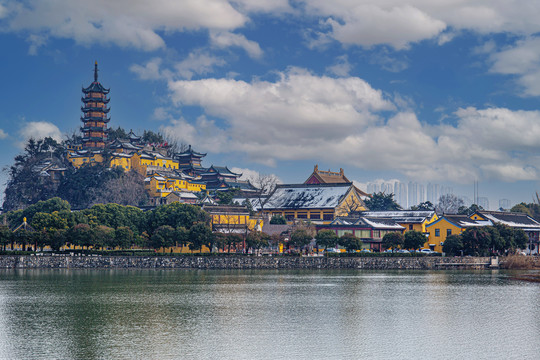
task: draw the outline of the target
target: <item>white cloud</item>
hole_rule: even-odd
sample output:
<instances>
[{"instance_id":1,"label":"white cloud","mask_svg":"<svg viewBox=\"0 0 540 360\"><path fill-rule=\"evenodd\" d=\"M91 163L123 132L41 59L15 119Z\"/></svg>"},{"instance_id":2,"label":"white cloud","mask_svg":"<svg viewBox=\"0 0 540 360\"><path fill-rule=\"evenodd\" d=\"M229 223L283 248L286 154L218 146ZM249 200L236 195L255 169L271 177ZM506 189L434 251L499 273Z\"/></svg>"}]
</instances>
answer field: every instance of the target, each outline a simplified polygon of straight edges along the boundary
<instances>
[{"instance_id":1,"label":"white cloud","mask_svg":"<svg viewBox=\"0 0 540 360\"><path fill-rule=\"evenodd\" d=\"M446 24L442 21L434 18L422 10L408 5L389 8L383 8L373 4L366 5L362 4L351 8L349 14L344 14L342 23L330 17L327 22L332 28L332 36L344 44L355 44L369 47L378 44L388 44L397 49L407 48L409 44L434 37L440 33L446 28Z\"/></svg>"},{"instance_id":2,"label":"white cloud","mask_svg":"<svg viewBox=\"0 0 540 360\"><path fill-rule=\"evenodd\" d=\"M37 55L38 49L46 44L48 39L47 36L40 35L36 34L30 34L27 40L30 44L29 50L28 51L29 55Z\"/></svg>"},{"instance_id":3,"label":"white cloud","mask_svg":"<svg viewBox=\"0 0 540 360\"><path fill-rule=\"evenodd\" d=\"M234 3L244 11L247 12L258 12L279 14L284 13L290 13L295 11L290 6L288 0L259 0L255 1L251 0L234 0Z\"/></svg>"},{"instance_id":4,"label":"white cloud","mask_svg":"<svg viewBox=\"0 0 540 360\"><path fill-rule=\"evenodd\" d=\"M260 58L263 53L259 45L255 42L247 39L244 35L227 32L220 31L218 32L211 32L210 37L211 43L215 46L221 48L233 47L238 47L242 48L247 52L250 57L255 58Z\"/></svg>"},{"instance_id":5,"label":"white cloud","mask_svg":"<svg viewBox=\"0 0 540 360\"><path fill-rule=\"evenodd\" d=\"M490 71L494 73L517 76L517 83L523 90L523 95L536 96L540 96L540 37L534 37L519 41L514 46L495 53L491 55L491 60L493 64Z\"/></svg>"},{"instance_id":6,"label":"white cloud","mask_svg":"<svg viewBox=\"0 0 540 360\"><path fill-rule=\"evenodd\" d=\"M458 1L450 0L427 1L423 0L408 0L405 6L402 0L367 0L363 1L343 0L328 1L324 0L303 1L307 13L327 20L326 25L330 25L330 29L321 31L319 35L326 34L345 44L353 44L367 47L380 44L387 44L397 49L407 48L412 43L428 39L437 39L439 45L451 40L452 36L461 30L474 31L482 34L497 33L510 33L518 35L531 35L540 31L540 24L537 20L540 9L538 3L525 0L493 0L488 2L481 0Z\"/></svg>"},{"instance_id":7,"label":"white cloud","mask_svg":"<svg viewBox=\"0 0 540 360\"><path fill-rule=\"evenodd\" d=\"M345 0L303 0L292 2L285 0L265 0L261 1L237 0L156 0L151 2L144 0L96 0L92 1L74 0L5 0L0 7L0 18L5 19L0 30L23 33L31 43L31 52L36 51L42 41L51 37L72 39L79 44L110 44L150 51L165 47L165 35L175 32L209 30L214 44L222 47L237 46L245 49L251 57L258 58L263 54L259 44L239 33L240 29L254 21L250 16L263 14L278 18L319 20L321 26L300 31L311 34L308 46L320 46L333 39L342 43L368 47L385 43L397 49L406 49L413 43L435 38L439 44L445 43L461 31L472 31L483 34L498 33L508 33L521 36L529 36L540 32L540 23L537 18L540 10L537 2L528 0L470 0L466 1L446 0L431 1L421 0L410 0L405 4L400 0L365 0L361 1Z\"/></svg>"},{"instance_id":8,"label":"white cloud","mask_svg":"<svg viewBox=\"0 0 540 360\"><path fill-rule=\"evenodd\" d=\"M206 115L193 124L185 119L175 120L161 129L188 143L195 144L204 151L223 152L240 152L254 161L273 167L279 160L295 160L340 161L359 168L397 171L412 179L441 180L466 183L476 179L495 179L507 181L540 179L540 158L532 155L540 152L540 111L514 111L502 108L477 109L473 108L460 109L453 115L458 119L454 126L446 124L431 126L421 122L411 110L403 110L361 79L352 77L335 79L313 75L299 69L291 69L274 82L254 80L250 83L229 79L210 79L191 81L170 81L169 86L173 102L177 105L201 106Z\"/></svg>"},{"instance_id":9,"label":"white cloud","mask_svg":"<svg viewBox=\"0 0 540 360\"><path fill-rule=\"evenodd\" d=\"M8 12L6 7L1 4L0 5L0 19L7 17Z\"/></svg>"},{"instance_id":10,"label":"white cloud","mask_svg":"<svg viewBox=\"0 0 540 360\"><path fill-rule=\"evenodd\" d=\"M177 73L181 78L190 79L195 75L206 75L213 72L215 67L218 67L226 65L225 61L218 57L212 55L205 51L201 50L197 50L190 53L187 58L177 63L174 67Z\"/></svg>"},{"instance_id":11,"label":"white cloud","mask_svg":"<svg viewBox=\"0 0 540 360\"><path fill-rule=\"evenodd\" d=\"M0 129L0 139L4 139L8 137L8 134L2 129Z\"/></svg>"},{"instance_id":12,"label":"white cloud","mask_svg":"<svg viewBox=\"0 0 540 360\"><path fill-rule=\"evenodd\" d=\"M163 75L160 68L162 63L162 58L153 58L147 62L144 66L136 64L130 65L130 70L139 76L140 79L145 80L156 80L165 78L164 73Z\"/></svg>"},{"instance_id":13,"label":"white cloud","mask_svg":"<svg viewBox=\"0 0 540 360\"><path fill-rule=\"evenodd\" d=\"M155 109L154 110L152 116L153 119L158 120L160 121L165 120L170 118L169 113L167 109L163 107L159 107Z\"/></svg>"},{"instance_id":14,"label":"white cloud","mask_svg":"<svg viewBox=\"0 0 540 360\"><path fill-rule=\"evenodd\" d=\"M273 174L264 174L258 171L252 169L246 168L232 167L230 170L236 173L239 173L243 175L239 178L242 180L247 180L251 182L253 184L257 186L260 178L265 176L269 178L272 177L275 179L275 183L278 184L282 184L283 182L277 175Z\"/></svg>"},{"instance_id":15,"label":"white cloud","mask_svg":"<svg viewBox=\"0 0 540 360\"><path fill-rule=\"evenodd\" d=\"M154 58L150 60L144 65L134 64L130 66L130 70L143 80L172 80L177 78L190 79L196 75L206 75L213 72L217 67L226 65L225 61L218 57L214 56L203 50L195 50L189 54L184 60L173 63L165 64L162 58Z\"/></svg>"},{"instance_id":16,"label":"white cloud","mask_svg":"<svg viewBox=\"0 0 540 360\"><path fill-rule=\"evenodd\" d=\"M347 55L343 55L343 56L338 57L335 64L331 66L330 66L325 70L337 76L344 77L345 77L349 75L352 68L351 64L349 63Z\"/></svg>"},{"instance_id":17,"label":"white cloud","mask_svg":"<svg viewBox=\"0 0 540 360\"><path fill-rule=\"evenodd\" d=\"M131 47L149 51L164 47L166 43L158 33L201 29L230 30L243 26L247 20L246 16L240 13L227 0L185 0L180 2L175 0L155 0L150 2L145 0L118 0L114 1L100 0L89 1L77 0L29 0L23 3L13 0L4 3L2 12L8 20L3 26L6 30L35 33L48 36L73 39L80 44L91 44L95 43L114 44L124 47Z\"/></svg>"},{"instance_id":18,"label":"white cloud","mask_svg":"<svg viewBox=\"0 0 540 360\"><path fill-rule=\"evenodd\" d=\"M19 147L24 148L25 145L28 139L32 138L37 139L41 139L46 137L50 137L61 142L62 134L57 126L51 123L43 121L38 122L31 122L25 123L23 127L19 130L20 140L21 140L18 145Z\"/></svg>"}]
</instances>

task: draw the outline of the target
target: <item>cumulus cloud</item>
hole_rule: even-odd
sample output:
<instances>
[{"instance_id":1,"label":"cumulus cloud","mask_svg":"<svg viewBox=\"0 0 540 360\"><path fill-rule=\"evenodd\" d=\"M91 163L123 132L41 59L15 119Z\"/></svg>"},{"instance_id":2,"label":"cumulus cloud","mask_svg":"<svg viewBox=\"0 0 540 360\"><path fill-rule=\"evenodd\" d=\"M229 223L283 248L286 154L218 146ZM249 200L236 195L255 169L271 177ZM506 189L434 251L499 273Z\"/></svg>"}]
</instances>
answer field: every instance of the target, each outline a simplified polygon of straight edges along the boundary
<instances>
[{"instance_id":1,"label":"cumulus cloud","mask_svg":"<svg viewBox=\"0 0 540 360\"><path fill-rule=\"evenodd\" d=\"M282 184L283 182L277 175L273 174L265 174L253 169L246 168L232 167L231 171L242 174L240 178L242 180L247 180L256 186L259 185L260 179L265 177L269 179L273 179L276 184Z\"/></svg>"},{"instance_id":2,"label":"cumulus cloud","mask_svg":"<svg viewBox=\"0 0 540 360\"><path fill-rule=\"evenodd\" d=\"M181 78L190 79L195 75L206 75L213 72L216 67L220 67L226 65L226 63L223 59L210 54L206 51L201 50L197 50L190 53L187 58L179 62L174 65L176 72Z\"/></svg>"},{"instance_id":3,"label":"cumulus cloud","mask_svg":"<svg viewBox=\"0 0 540 360\"><path fill-rule=\"evenodd\" d=\"M118 0L114 1L100 0L91 1L75 0L30 0L23 2L6 0L0 12L7 20L3 25L4 30L36 33L47 36L74 39L77 43L86 45L95 43L114 44L124 47L131 47L148 51L154 50L165 46L165 42L159 33L201 29L230 30L243 26L248 18L238 11L227 0L185 0L181 2L173 0L157 0L150 2L143 0Z\"/></svg>"},{"instance_id":4,"label":"cumulus cloud","mask_svg":"<svg viewBox=\"0 0 540 360\"><path fill-rule=\"evenodd\" d=\"M130 70L137 75L140 79L145 80L157 80L166 78L164 73L163 75L160 68L162 63L162 58L154 58L150 60L144 65L134 64L130 66Z\"/></svg>"},{"instance_id":5,"label":"cumulus cloud","mask_svg":"<svg viewBox=\"0 0 540 360\"><path fill-rule=\"evenodd\" d=\"M227 32L219 31L221 32L211 32L210 37L211 43L215 46L221 48L234 47L238 47L242 48L247 52L250 57L255 58L260 58L263 54L263 53L259 45L255 42L247 39L244 35Z\"/></svg>"},{"instance_id":6,"label":"cumulus cloud","mask_svg":"<svg viewBox=\"0 0 540 360\"><path fill-rule=\"evenodd\" d=\"M461 1L441 0L434 2L427 2L423 0L410 0L405 6L401 0L369 1L338 0L330 2L323 0L304 1L307 13L327 19L326 25L330 25L330 30L323 30L322 32L345 44L353 44L367 47L379 44L387 44L397 49L407 48L412 43L428 39L437 39L439 45L451 40L456 31L464 30L473 31L483 34L494 33L511 33L519 35L531 35L540 31L540 24L537 20L539 6L534 2L522 0L495 0L487 2L480 0Z\"/></svg>"},{"instance_id":7,"label":"cumulus cloud","mask_svg":"<svg viewBox=\"0 0 540 360\"><path fill-rule=\"evenodd\" d=\"M226 65L223 59L210 54L206 51L198 49L192 52L183 60L171 63L165 64L163 58L153 58L142 65L138 64L134 64L130 66L130 70L138 76L142 80L171 80L179 78L186 79L190 79L196 75L205 75L214 72L215 68Z\"/></svg>"},{"instance_id":8,"label":"cumulus cloud","mask_svg":"<svg viewBox=\"0 0 540 360\"><path fill-rule=\"evenodd\" d=\"M349 63L347 55L343 55L343 56L338 57L335 64L331 66L329 66L326 70L331 73L337 76L344 77L348 76L349 75L352 68L351 64Z\"/></svg>"},{"instance_id":9,"label":"cumulus cloud","mask_svg":"<svg viewBox=\"0 0 540 360\"><path fill-rule=\"evenodd\" d=\"M8 134L2 129L0 129L0 139L4 139L8 137Z\"/></svg>"},{"instance_id":10,"label":"cumulus cloud","mask_svg":"<svg viewBox=\"0 0 540 360\"><path fill-rule=\"evenodd\" d=\"M68 38L84 45L100 43L151 51L165 47L167 35L175 32L208 30L213 45L219 47L241 47L253 58L260 58L263 53L258 43L245 37L240 31L245 25L255 23L251 16L265 15L296 20L301 24L313 20L320 25L302 29L305 34L309 34L308 47L324 46L332 39L347 45L371 46L385 44L397 49L407 49L411 44L432 38L442 45L461 31L473 31L481 34L508 33L520 36L529 36L540 32L540 22L536 19L540 7L535 1L519 0L471 0L467 1L441 0L437 1L411 0L405 4L400 0L366 0L362 1L340 0L301 0L293 2L282 0L251 1L247 0L158 0L150 2L143 0L90 1L76 0L4 0L0 7L0 30L22 33L30 43L30 52L34 53L51 38Z\"/></svg>"},{"instance_id":11,"label":"cumulus cloud","mask_svg":"<svg viewBox=\"0 0 540 360\"><path fill-rule=\"evenodd\" d=\"M498 52L493 53L490 58L492 62L491 72L508 75L513 75L517 76L517 83L523 90L523 95L536 96L540 96L540 37L532 37L517 42L514 46L508 48Z\"/></svg>"},{"instance_id":12,"label":"cumulus cloud","mask_svg":"<svg viewBox=\"0 0 540 360\"><path fill-rule=\"evenodd\" d=\"M194 123L182 118L172 121L161 130L187 143L191 143L206 151L244 153L253 161L272 166L281 160L296 160L339 161L359 168L397 171L412 179L443 180L466 183L476 179L495 179L508 181L540 179L540 158L532 155L540 152L540 111L514 111L502 108L467 108L456 110L454 125L444 124L433 126L420 121L414 112L399 106L361 79L353 77L337 79L314 75L300 69L290 69L273 82L256 80L249 82L227 79L182 80L169 82L172 102L177 105L200 106L206 114Z\"/></svg>"},{"instance_id":13,"label":"cumulus cloud","mask_svg":"<svg viewBox=\"0 0 540 360\"><path fill-rule=\"evenodd\" d=\"M327 22L332 28L332 36L344 44L355 44L369 47L378 44L388 44L397 49L407 48L410 43L416 42L435 37L446 28L446 24L442 21L434 18L422 10L408 5L389 8L383 8L373 4L366 5L362 4L350 8L350 12L342 16L343 23L330 17Z\"/></svg>"},{"instance_id":14,"label":"cumulus cloud","mask_svg":"<svg viewBox=\"0 0 540 360\"><path fill-rule=\"evenodd\" d=\"M46 137L50 137L61 142L62 134L57 126L49 122L40 121L38 122L31 122L25 123L23 127L19 131L20 141L18 145L19 147L24 148L25 145L28 139L32 138L37 139L41 139Z\"/></svg>"}]
</instances>

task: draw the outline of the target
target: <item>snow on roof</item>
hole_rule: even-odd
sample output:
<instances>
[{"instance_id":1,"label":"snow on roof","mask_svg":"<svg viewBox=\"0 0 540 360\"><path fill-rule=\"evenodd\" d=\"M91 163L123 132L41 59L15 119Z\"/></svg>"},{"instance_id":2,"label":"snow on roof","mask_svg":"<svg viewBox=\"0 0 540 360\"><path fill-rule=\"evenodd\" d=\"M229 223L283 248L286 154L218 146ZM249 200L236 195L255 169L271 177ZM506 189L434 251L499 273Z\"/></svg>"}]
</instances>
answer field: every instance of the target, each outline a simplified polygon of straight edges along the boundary
<instances>
[{"instance_id":1,"label":"snow on roof","mask_svg":"<svg viewBox=\"0 0 540 360\"><path fill-rule=\"evenodd\" d=\"M232 201L233 204L242 205L247 201L251 204L251 209L252 207L253 211L259 211L261 208L260 199L258 198L233 198Z\"/></svg>"},{"instance_id":2,"label":"snow on roof","mask_svg":"<svg viewBox=\"0 0 540 360\"><path fill-rule=\"evenodd\" d=\"M480 212L481 216L494 223L499 223L515 228L524 228L528 229L531 228L540 229L540 223L525 214L513 213L499 213L489 212L491 213L484 212Z\"/></svg>"},{"instance_id":3,"label":"snow on roof","mask_svg":"<svg viewBox=\"0 0 540 360\"><path fill-rule=\"evenodd\" d=\"M476 227L481 226L492 225L485 222L481 222L476 220L471 219L465 215L443 215L439 220L426 225L426 227L430 227L438 223L438 222L443 220L443 219L460 227Z\"/></svg>"},{"instance_id":4,"label":"snow on roof","mask_svg":"<svg viewBox=\"0 0 540 360\"><path fill-rule=\"evenodd\" d=\"M410 210L408 211L367 211L361 212L361 215L374 218L377 217L391 218L397 222L406 223L421 223L427 219L425 218L430 218L435 215L435 211L414 211Z\"/></svg>"},{"instance_id":5,"label":"snow on roof","mask_svg":"<svg viewBox=\"0 0 540 360\"><path fill-rule=\"evenodd\" d=\"M405 228L397 223L394 219L388 218L378 218L356 217L338 217L333 221L332 221L331 225L338 225L363 227L367 227L375 229L382 229L389 230L387 229L396 230L404 230Z\"/></svg>"},{"instance_id":6,"label":"snow on roof","mask_svg":"<svg viewBox=\"0 0 540 360\"><path fill-rule=\"evenodd\" d=\"M189 199L196 199L198 198L194 193L190 192L186 192L182 191L183 192L175 192L180 198Z\"/></svg>"},{"instance_id":7,"label":"snow on roof","mask_svg":"<svg viewBox=\"0 0 540 360\"><path fill-rule=\"evenodd\" d=\"M129 158L133 156L133 154L119 153L114 152L114 153L111 154L115 157L120 157Z\"/></svg>"},{"instance_id":8,"label":"snow on roof","mask_svg":"<svg viewBox=\"0 0 540 360\"><path fill-rule=\"evenodd\" d=\"M376 219L370 219L365 217L363 218L366 223L374 228L387 229L392 229L401 230L405 229L404 227L392 221L381 221L380 219L374 220ZM390 219L385 219L388 220Z\"/></svg>"},{"instance_id":9,"label":"snow on roof","mask_svg":"<svg viewBox=\"0 0 540 360\"><path fill-rule=\"evenodd\" d=\"M333 184L329 185L321 184L312 185L302 184L294 185L278 185L265 204L265 208L270 209L284 208L287 209L314 208L334 208L338 206L340 202L352 186L349 184Z\"/></svg>"}]
</instances>

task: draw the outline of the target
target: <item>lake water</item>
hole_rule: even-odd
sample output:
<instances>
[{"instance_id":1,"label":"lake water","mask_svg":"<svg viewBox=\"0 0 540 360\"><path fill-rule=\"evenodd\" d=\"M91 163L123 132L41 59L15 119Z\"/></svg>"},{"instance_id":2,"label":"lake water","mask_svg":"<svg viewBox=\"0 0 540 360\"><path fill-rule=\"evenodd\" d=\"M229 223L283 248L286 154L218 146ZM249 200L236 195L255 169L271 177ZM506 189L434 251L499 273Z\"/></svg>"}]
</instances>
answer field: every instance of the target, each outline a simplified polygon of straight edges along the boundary
<instances>
[{"instance_id":1,"label":"lake water","mask_svg":"<svg viewBox=\"0 0 540 360\"><path fill-rule=\"evenodd\" d=\"M171 270L0 270L0 359L401 359L540 359L540 284L511 280L508 272L394 272L342 270L326 271L208 271Z\"/></svg>"}]
</instances>

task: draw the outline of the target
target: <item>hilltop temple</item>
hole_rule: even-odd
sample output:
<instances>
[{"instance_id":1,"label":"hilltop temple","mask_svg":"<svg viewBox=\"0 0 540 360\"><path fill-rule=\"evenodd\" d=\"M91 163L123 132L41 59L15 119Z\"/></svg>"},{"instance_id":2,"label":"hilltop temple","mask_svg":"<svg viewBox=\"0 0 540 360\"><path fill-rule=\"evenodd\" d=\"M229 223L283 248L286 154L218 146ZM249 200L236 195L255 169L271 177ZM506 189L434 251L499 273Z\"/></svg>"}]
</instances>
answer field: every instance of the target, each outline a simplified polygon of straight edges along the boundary
<instances>
[{"instance_id":1,"label":"hilltop temple","mask_svg":"<svg viewBox=\"0 0 540 360\"><path fill-rule=\"evenodd\" d=\"M146 143L142 137L135 134L132 129L124 138L110 139L108 125L110 121L108 104L110 100L108 96L110 89L104 87L98 80L98 66L97 61L94 65L94 81L87 87L82 88L83 95L82 100L83 104L81 120L83 124L80 129L82 134L80 142L66 144L67 158L75 168L103 163L107 155L110 167L121 167L126 171L135 170L145 177L145 186L150 196L153 204L161 204L168 203L177 199L188 199L194 201L193 197L185 194L204 191L222 191L235 188L243 191L252 192L257 190L250 183L239 179L242 174L237 174L222 166L202 167L201 160L208 154L197 152L190 146L178 153L174 153L166 142L160 144Z\"/></svg>"}]
</instances>

